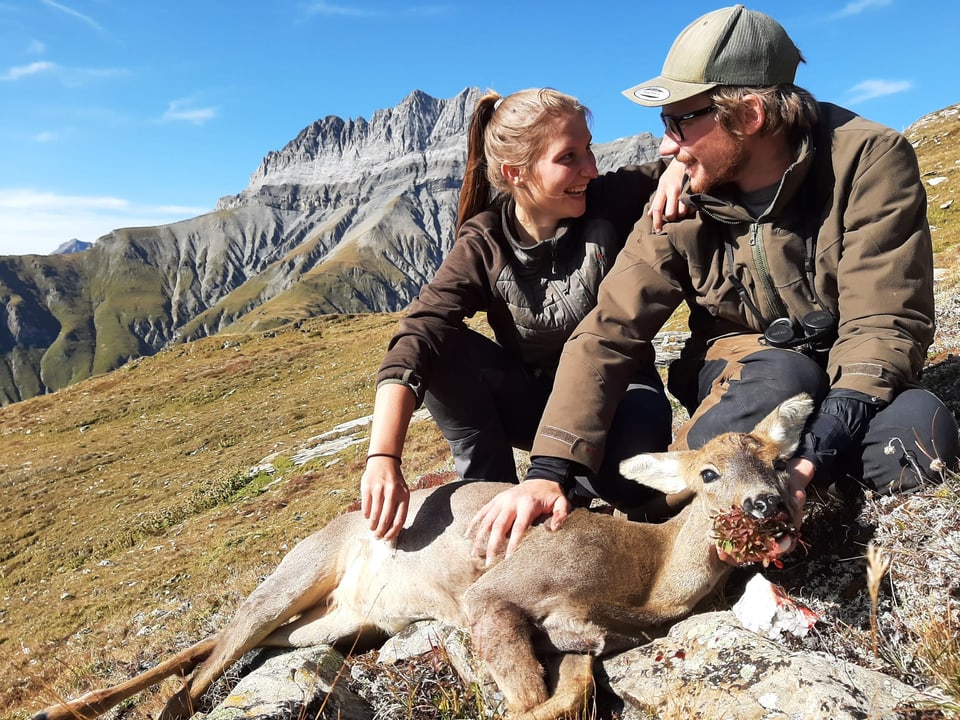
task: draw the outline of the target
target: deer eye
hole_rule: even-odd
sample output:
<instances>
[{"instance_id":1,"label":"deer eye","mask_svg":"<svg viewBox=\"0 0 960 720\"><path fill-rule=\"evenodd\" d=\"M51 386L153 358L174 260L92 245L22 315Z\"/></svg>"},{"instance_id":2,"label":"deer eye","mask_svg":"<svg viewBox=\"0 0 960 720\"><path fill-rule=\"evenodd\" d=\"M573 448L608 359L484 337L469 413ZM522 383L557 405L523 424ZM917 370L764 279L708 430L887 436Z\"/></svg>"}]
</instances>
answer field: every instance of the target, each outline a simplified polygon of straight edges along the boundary
<instances>
[{"instance_id":1,"label":"deer eye","mask_svg":"<svg viewBox=\"0 0 960 720\"><path fill-rule=\"evenodd\" d=\"M787 462L784 458L779 458L773 462L773 467L776 472L781 472L787 469Z\"/></svg>"},{"instance_id":2,"label":"deer eye","mask_svg":"<svg viewBox=\"0 0 960 720\"><path fill-rule=\"evenodd\" d=\"M712 483L720 479L720 474L714 467L705 467L700 472L701 480L706 484Z\"/></svg>"}]
</instances>

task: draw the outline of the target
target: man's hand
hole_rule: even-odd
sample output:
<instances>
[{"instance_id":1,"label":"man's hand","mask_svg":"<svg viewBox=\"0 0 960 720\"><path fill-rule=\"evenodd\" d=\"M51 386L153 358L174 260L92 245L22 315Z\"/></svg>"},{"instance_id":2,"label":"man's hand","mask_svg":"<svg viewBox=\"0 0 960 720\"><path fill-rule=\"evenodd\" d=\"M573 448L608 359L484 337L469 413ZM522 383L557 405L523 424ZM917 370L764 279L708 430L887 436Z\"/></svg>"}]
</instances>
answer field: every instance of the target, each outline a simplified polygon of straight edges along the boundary
<instances>
[{"instance_id":1,"label":"man's hand","mask_svg":"<svg viewBox=\"0 0 960 720\"><path fill-rule=\"evenodd\" d=\"M389 457L372 457L368 460L361 482L361 508L363 516L369 521L369 526L377 538L393 540L398 536L405 522L409 505L410 492L400 471L398 461Z\"/></svg>"},{"instance_id":2,"label":"man's hand","mask_svg":"<svg viewBox=\"0 0 960 720\"><path fill-rule=\"evenodd\" d=\"M474 554L479 555L484 554L484 542L486 538L485 559L487 565L491 565L504 541L508 539L505 557L510 557L526 530L540 517L552 516L548 526L552 530L558 529L571 510L571 505L558 482L542 479L529 479L500 493L478 511L467 528L467 536L474 535Z\"/></svg>"},{"instance_id":3,"label":"man's hand","mask_svg":"<svg viewBox=\"0 0 960 720\"><path fill-rule=\"evenodd\" d=\"M791 504L790 510L792 514L795 526L799 531L803 518L803 511L807 496L806 488L813 480L816 470L815 466L810 460L802 458L795 458L788 463L789 474L788 488Z\"/></svg>"},{"instance_id":4,"label":"man's hand","mask_svg":"<svg viewBox=\"0 0 960 720\"><path fill-rule=\"evenodd\" d=\"M648 212L652 219L652 225L654 232L659 233L663 230L664 221L673 221L686 216L690 209L680 199L685 177L685 166L680 162L672 161L661 176L656 190L650 201Z\"/></svg>"}]
</instances>

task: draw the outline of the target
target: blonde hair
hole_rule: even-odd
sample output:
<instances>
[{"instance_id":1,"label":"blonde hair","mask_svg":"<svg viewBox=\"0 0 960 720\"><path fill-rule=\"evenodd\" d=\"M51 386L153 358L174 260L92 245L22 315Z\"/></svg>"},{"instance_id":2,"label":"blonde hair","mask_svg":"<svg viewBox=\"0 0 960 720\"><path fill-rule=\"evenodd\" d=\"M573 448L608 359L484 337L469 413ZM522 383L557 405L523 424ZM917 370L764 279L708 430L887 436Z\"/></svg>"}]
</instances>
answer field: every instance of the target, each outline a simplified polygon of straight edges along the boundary
<instances>
[{"instance_id":1,"label":"blonde hair","mask_svg":"<svg viewBox=\"0 0 960 720\"><path fill-rule=\"evenodd\" d=\"M591 112L575 98L550 88L522 90L504 97L493 91L487 91L478 101L470 122L466 168L458 208L458 228L489 205L494 191L510 195L512 188L502 173L503 164L524 168L530 167L536 160L550 139L555 119L577 114L589 122Z\"/></svg>"}]
</instances>

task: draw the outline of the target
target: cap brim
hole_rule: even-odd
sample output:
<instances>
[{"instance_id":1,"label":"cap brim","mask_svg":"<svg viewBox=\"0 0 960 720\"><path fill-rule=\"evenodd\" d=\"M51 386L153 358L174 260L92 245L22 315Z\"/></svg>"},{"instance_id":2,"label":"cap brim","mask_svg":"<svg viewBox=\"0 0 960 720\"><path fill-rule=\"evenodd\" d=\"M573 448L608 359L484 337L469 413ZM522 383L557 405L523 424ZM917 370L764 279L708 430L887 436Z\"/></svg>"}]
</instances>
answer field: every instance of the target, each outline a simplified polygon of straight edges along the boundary
<instances>
[{"instance_id":1,"label":"cap brim","mask_svg":"<svg viewBox=\"0 0 960 720\"><path fill-rule=\"evenodd\" d=\"M716 87L718 83L692 83L673 80L660 76L625 90L623 94L632 101L640 105L650 107L657 107L682 101Z\"/></svg>"}]
</instances>

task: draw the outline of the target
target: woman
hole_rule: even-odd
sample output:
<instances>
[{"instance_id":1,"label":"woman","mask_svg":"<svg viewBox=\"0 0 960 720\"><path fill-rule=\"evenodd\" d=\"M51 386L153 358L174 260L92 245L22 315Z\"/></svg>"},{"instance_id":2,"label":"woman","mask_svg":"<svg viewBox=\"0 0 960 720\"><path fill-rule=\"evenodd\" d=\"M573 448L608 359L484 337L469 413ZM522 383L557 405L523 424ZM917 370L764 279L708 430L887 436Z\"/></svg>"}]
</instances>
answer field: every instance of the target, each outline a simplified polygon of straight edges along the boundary
<instances>
[{"instance_id":1,"label":"woman","mask_svg":"<svg viewBox=\"0 0 960 720\"><path fill-rule=\"evenodd\" d=\"M503 98L490 91L477 102L469 132L467 166L460 197L457 240L432 281L422 289L390 343L379 372L368 457L361 483L363 513L377 537L395 538L405 522L409 492L401 472L401 452L412 413L422 401L434 417L451 448L458 473L462 478L517 482L512 448L530 448L552 384L563 344L596 301L597 289L666 167L659 161L598 176L588 125L589 111L575 99L552 89L530 89ZM671 410L652 359L617 411L608 440L608 462L598 475L608 500L623 502L618 460L640 452L665 449L670 440ZM467 328L463 319L485 311L497 342ZM666 177L671 203L677 198L684 168L679 163Z\"/></svg>"}]
</instances>

